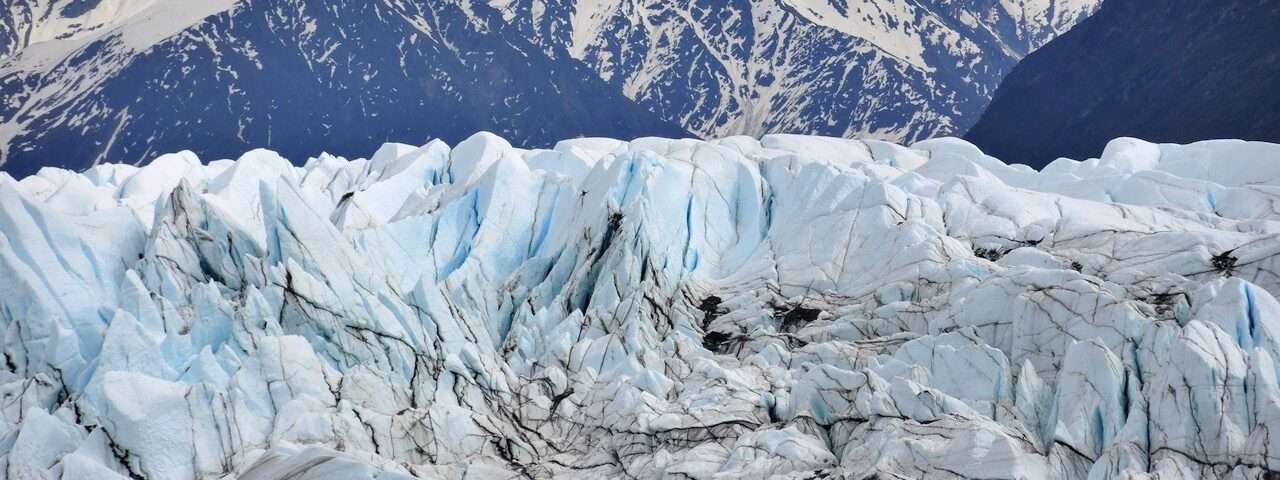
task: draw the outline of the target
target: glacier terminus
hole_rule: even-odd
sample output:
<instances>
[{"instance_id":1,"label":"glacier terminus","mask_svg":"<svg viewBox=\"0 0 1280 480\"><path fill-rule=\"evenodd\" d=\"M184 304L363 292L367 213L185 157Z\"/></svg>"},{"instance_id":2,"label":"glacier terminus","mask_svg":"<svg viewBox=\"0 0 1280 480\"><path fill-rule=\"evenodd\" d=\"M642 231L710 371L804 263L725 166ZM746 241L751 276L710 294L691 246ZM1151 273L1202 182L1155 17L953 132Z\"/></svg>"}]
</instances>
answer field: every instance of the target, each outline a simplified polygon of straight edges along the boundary
<instances>
[{"instance_id":1,"label":"glacier terminus","mask_svg":"<svg viewBox=\"0 0 1280 480\"><path fill-rule=\"evenodd\" d=\"M386 144L365 160L322 155L299 166L266 149L212 162L187 152L164 155L144 167L103 163L80 173L50 167L21 179L0 175L0 476L11 479L588 478L1270 479L1280 470L1280 447L1272 448L1271 428L1280 425L1280 145L1224 139L1179 146L1117 138L1098 159L1056 161L1041 171L1004 163L955 138L938 138L904 146L879 141L784 135L703 140L576 138L537 150L516 148L495 134L479 133L456 144Z\"/></svg>"}]
</instances>

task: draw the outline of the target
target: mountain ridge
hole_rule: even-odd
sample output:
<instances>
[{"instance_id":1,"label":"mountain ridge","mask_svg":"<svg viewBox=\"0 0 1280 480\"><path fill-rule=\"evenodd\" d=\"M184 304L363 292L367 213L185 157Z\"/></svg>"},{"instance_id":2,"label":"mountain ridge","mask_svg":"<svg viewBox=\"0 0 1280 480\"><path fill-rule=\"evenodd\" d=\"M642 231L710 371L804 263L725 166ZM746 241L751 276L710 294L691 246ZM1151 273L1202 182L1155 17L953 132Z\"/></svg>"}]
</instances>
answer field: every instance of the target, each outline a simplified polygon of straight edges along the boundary
<instances>
[{"instance_id":1,"label":"mountain ridge","mask_svg":"<svg viewBox=\"0 0 1280 480\"><path fill-rule=\"evenodd\" d=\"M510 0L485 2L456 0L424 3L384 1L269 2L262 0L202 2L195 9L171 0L104 0L81 12L90 20L64 38L28 44L0 63L0 169L28 174L46 164L80 169L99 161L140 163L163 151L189 147L214 158L256 147L272 147L298 159L326 151L351 156L389 140L420 141L431 136L457 142L473 131L492 130L527 146L544 146L566 136L720 136L733 133L794 132L916 140L959 132L977 115L998 78L1019 55L1091 12L1098 0L1042 0L1040 13L1025 22L1012 19L1029 3L969 1L940 6L902 2L844 2L843 10L821 4L778 0L717 5L703 3ZM74 21L55 18L70 2L29 0L9 5L26 12L12 17L55 27ZM55 28L9 22L0 37L14 39ZM142 12L130 18L113 15L135 8ZM928 32L909 26L918 21L928 26Z\"/></svg>"}]
</instances>

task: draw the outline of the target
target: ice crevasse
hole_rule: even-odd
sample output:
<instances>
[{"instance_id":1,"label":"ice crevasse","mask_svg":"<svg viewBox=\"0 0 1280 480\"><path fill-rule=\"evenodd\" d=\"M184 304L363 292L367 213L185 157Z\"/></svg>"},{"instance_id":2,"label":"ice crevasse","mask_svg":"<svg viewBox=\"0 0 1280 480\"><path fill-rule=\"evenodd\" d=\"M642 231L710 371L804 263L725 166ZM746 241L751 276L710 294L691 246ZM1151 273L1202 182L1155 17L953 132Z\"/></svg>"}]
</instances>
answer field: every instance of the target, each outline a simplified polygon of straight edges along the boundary
<instances>
[{"instance_id":1,"label":"ice crevasse","mask_svg":"<svg viewBox=\"0 0 1280 480\"><path fill-rule=\"evenodd\" d=\"M1098 160L1059 160L1040 172L991 158L958 139L936 139L905 147L882 142L781 135L706 141L573 139L546 150L522 150L483 132L459 144L385 145L366 161L321 155L298 167L268 150L205 163L189 152L162 156L147 166L99 165L81 174L52 168L20 181L0 173L0 476L13 479L540 478L1274 478L1280 465L1271 430L1280 426L1280 145L1227 140L1180 146L1116 139Z\"/></svg>"}]
</instances>

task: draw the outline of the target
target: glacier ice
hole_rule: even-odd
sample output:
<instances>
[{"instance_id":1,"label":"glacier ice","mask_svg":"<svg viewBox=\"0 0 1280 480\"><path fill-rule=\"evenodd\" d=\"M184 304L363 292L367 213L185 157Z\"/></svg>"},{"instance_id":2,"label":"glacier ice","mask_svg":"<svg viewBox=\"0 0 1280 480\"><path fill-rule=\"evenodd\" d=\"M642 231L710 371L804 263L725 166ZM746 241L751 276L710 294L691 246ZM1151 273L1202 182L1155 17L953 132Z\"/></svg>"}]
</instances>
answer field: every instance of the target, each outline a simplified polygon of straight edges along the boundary
<instances>
[{"instance_id":1,"label":"glacier ice","mask_svg":"<svg viewBox=\"0 0 1280 480\"><path fill-rule=\"evenodd\" d=\"M1182 146L1118 138L1098 160L1058 160L1041 172L1002 163L961 140L936 138L907 147L881 142L783 135L712 140L569 139L548 150L523 150L483 132L455 146L386 144L367 160L320 156L299 167L264 149L204 164L190 151L163 156L147 166L100 165L80 174L51 168L19 181L0 173L0 470L5 478L655 478L1275 478L1280 457L1271 453L1270 430L1280 422L1280 145L1217 140Z\"/></svg>"}]
</instances>

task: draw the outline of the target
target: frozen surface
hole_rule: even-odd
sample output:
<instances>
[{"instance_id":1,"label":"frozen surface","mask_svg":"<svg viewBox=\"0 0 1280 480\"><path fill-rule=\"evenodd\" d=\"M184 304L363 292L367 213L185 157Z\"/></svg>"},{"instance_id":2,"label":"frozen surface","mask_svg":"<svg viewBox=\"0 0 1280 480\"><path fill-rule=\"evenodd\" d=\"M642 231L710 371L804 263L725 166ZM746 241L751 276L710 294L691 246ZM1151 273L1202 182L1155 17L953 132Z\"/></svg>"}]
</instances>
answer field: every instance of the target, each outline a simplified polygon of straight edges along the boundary
<instances>
[{"instance_id":1,"label":"frozen surface","mask_svg":"<svg viewBox=\"0 0 1280 480\"><path fill-rule=\"evenodd\" d=\"M797 136L735 137L715 141L574 139L547 150L521 150L488 133L458 144L386 145L366 160L320 156L297 168L269 150L206 163L187 152L165 156L143 168L103 164L80 174L51 168L19 181L0 173L0 477L17 479L356 478L730 478L846 476L852 478L1272 478L1280 463L1269 432L1280 427L1280 237L1280 146L1227 140L1178 147L1119 138L1099 160L1059 160L1043 172L1005 164L956 139L938 139L906 147L880 142Z\"/></svg>"}]
</instances>

